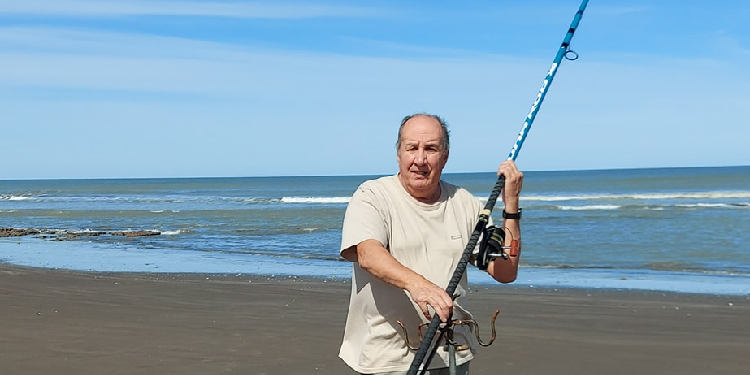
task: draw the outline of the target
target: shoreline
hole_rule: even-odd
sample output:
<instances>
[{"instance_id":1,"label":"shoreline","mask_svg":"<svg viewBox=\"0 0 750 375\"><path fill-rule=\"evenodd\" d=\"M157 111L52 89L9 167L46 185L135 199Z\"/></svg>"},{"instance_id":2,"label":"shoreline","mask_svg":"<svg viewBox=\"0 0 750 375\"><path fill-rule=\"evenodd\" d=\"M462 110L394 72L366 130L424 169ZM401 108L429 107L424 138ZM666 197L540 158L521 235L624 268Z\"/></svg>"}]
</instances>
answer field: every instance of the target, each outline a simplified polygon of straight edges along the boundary
<instances>
[{"instance_id":1,"label":"shoreline","mask_svg":"<svg viewBox=\"0 0 750 375\"><path fill-rule=\"evenodd\" d=\"M339 275L324 276L320 275L299 275L284 273L200 272L192 272L122 271L106 271L73 269L22 265L6 262L0 259L0 272L8 272L12 270L34 272L49 272L74 275L89 275L95 278L120 278L159 281L179 280L193 282L200 282L207 280L218 282L241 283L266 283L270 282L287 283L301 282L306 283L313 283L350 284L350 275L343 276ZM750 301L750 294L734 294L703 292L688 292L668 290L589 286L548 285L532 285L515 282L508 284L503 284L490 279L493 282L474 282L469 278L469 285L470 291L483 290L491 290L497 288L515 290L519 293L561 293L577 295L606 294L630 294L640 296L679 296L701 298L715 298L719 300L745 300Z\"/></svg>"},{"instance_id":2,"label":"shoreline","mask_svg":"<svg viewBox=\"0 0 750 375\"><path fill-rule=\"evenodd\" d=\"M89 242L77 240L56 241L24 237L0 238L0 261L19 266L74 270L84 272L111 272L176 273L268 275L349 279L352 270L349 262L306 258L278 257L243 253L214 255L213 253L163 249L152 249L144 250L125 243L119 245L94 241ZM518 279L511 285L532 288L571 288L619 290L637 290L697 294L715 294L731 296L750 296L750 275L707 274L671 271L605 269L549 268L527 267L521 264ZM469 280L471 284L494 286L495 282L485 273L469 266Z\"/></svg>"},{"instance_id":3,"label":"shoreline","mask_svg":"<svg viewBox=\"0 0 750 375\"><path fill-rule=\"evenodd\" d=\"M0 264L0 304L2 311L0 346L0 367L10 374L85 373L134 374L195 374L218 373L278 374L352 374L337 356L350 294L350 280L303 277L275 277L231 274L98 272L58 270ZM747 350L750 339L750 296L732 296L596 289L538 288L474 285L470 286L469 308L485 331L492 311L499 306L498 339L490 348L481 348L472 364L472 375L511 372L522 374L629 374L633 372L672 374L743 374L750 366Z\"/></svg>"}]
</instances>

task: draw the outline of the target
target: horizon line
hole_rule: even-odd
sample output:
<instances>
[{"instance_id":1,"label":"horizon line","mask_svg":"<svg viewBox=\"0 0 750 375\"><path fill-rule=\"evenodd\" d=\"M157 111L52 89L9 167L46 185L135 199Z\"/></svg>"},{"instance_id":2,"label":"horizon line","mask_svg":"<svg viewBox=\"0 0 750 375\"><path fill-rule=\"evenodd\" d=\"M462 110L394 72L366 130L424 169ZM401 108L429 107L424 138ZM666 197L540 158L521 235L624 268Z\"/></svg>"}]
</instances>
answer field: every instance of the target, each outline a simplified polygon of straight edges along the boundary
<instances>
[{"instance_id":1,"label":"horizon line","mask_svg":"<svg viewBox=\"0 0 750 375\"><path fill-rule=\"evenodd\" d=\"M387 176L395 173L395 171L386 173L342 174L332 174L306 175L300 174L278 175L258 175L236 176L221 176L217 175L213 176L180 176L158 177L154 176L146 177L142 176L134 177L55 177L51 178L47 177L27 178L0 178L0 182L9 181L60 181L83 180L123 180L188 179L225 179L248 178L282 178L286 177L290 178L297 177L356 177ZM551 172L579 172L641 170L674 169L693 169L716 168L750 168L750 164L746 165L695 166L671 166L649 167L635 167L601 168L563 169L537 170L531 169L522 172L544 173ZM446 175L487 173L495 173L495 171L451 171L442 173Z\"/></svg>"}]
</instances>

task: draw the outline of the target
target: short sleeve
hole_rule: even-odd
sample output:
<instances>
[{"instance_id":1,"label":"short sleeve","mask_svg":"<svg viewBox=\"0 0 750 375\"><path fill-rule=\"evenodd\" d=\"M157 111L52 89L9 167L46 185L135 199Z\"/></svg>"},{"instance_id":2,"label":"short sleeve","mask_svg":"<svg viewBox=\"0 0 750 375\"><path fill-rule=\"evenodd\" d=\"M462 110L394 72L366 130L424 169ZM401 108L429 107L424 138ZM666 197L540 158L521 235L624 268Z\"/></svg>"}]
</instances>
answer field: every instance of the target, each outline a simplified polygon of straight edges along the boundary
<instances>
[{"instance_id":1,"label":"short sleeve","mask_svg":"<svg viewBox=\"0 0 750 375\"><path fill-rule=\"evenodd\" d=\"M388 240L386 218L386 210L382 207L384 203L372 189L362 184L353 195L346 209L342 230L342 238L341 242L340 253L349 248L369 239L373 239L379 241L384 247L388 247Z\"/></svg>"}]
</instances>

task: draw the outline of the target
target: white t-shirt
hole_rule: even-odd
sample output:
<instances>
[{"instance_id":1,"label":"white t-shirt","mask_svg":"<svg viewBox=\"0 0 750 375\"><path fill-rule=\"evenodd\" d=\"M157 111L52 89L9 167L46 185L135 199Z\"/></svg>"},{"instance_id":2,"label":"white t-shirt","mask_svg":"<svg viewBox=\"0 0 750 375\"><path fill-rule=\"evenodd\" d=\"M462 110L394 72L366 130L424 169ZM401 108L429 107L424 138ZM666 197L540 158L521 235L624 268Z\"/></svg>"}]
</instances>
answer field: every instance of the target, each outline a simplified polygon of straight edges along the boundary
<instances>
[{"instance_id":1,"label":"white t-shirt","mask_svg":"<svg viewBox=\"0 0 750 375\"><path fill-rule=\"evenodd\" d=\"M446 288L474 228L482 204L466 190L440 180L441 196L435 204L424 204L414 199L402 186L397 175L392 175L364 182L353 195L346 211L342 232L341 252L370 238L381 242L400 263L418 273L441 288ZM418 307L403 290L381 281L360 267L358 263L353 263L352 289L344 336L339 355L355 372L368 373L408 370L415 353L407 347L402 329L397 325L400 320L409 330L409 337L415 346L419 344L418 325L427 321ZM455 326L454 340L461 344L468 343L471 349L457 352L457 365L472 359L477 345L465 326ZM465 273L456 290L458 297L454 304L453 319L471 319L471 315L460 306L468 288ZM448 355L443 344L429 366L430 368L448 367Z\"/></svg>"}]
</instances>

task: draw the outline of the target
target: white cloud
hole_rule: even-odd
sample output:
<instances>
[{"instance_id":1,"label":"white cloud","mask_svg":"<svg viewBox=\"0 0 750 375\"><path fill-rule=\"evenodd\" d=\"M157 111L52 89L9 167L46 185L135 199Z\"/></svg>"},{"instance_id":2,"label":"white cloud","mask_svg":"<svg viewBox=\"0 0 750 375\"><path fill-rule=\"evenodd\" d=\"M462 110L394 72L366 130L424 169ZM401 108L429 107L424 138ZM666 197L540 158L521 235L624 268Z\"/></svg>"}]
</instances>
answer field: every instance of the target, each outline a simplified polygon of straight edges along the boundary
<instances>
[{"instance_id":1,"label":"white cloud","mask_svg":"<svg viewBox=\"0 0 750 375\"><path fill-rule=\"evenodd\" d=\"M194 149L217 155L214 164L236 166L228 174L283 174L317 166L308 173L364 173L361 163L373 163L366 172L386 172L392 167L392 131L383 129L408 112L426 111L444 114L456 133L450 171L491 170L507 154L551 62L486 54L457 54L450 50L434 50L430 58L387 58L273 49L184 38L54 27L0 27L0 101L0 124L18 130L14 143L1 150L8 158L34 147L40 155L49 155L48 147L71 148L91 147L83 137L75 137L65 143L47 135L59 127L63 138L73 126L78 134L97 134L97 157L114 159L147 131L153 131L152 148L141 157L147 161L167 154L195 165ZM647 166L651 163L718 164L733 163L746 147L747 131L737 127L738 119L749 117L745 88L734 78L741 75L741 65L728 61L664 58L645 55L618 56L589 53L577 62L564 62L520 158L525 168L536 169ZM282 148L305 154L307 163L301 168L292 160L278 160L279 171L262 170L245 162L275 155ZM732 137L709 129L715 123L735 125ZM700 156L705 143L723 145L708 157ZM163 100L162 93L184 95L186 100ZM100 92L126 92L121 96L99 97ZM409 48L397 44L385 46L392 49ZM47 95L42 101L29 92ZM364 157L361 150L378 149ZM343 163L340 155L353 155ZM636 146L645 150L634 154Z\"/></svg>"},{"instance_id":2,"label":"white cloud","mask_svg":"<svg viewBox=\"0 0 750 375\"><path fill-rule=\"evenodd\" d=\"M120 90L217 94L228 95L254 93L270 96L286 95L293 92L299 95L313 95L322 87L336 87L340 90L356 90L360 87L378 90L411 83L438 89L452 83L472 86L484 80L480 72L489 72L503 66L518 68L528 65L529 61L490 55L450 58L413 59L351 56L329 53L318 53L262 49L238 45L193 40L185 38L106 32L95 30L56 28L12 28L0 28L0 40L7 48L0 55L0 85L101 90Z\"/></svg>"}]
</instances>

